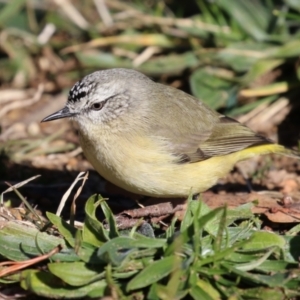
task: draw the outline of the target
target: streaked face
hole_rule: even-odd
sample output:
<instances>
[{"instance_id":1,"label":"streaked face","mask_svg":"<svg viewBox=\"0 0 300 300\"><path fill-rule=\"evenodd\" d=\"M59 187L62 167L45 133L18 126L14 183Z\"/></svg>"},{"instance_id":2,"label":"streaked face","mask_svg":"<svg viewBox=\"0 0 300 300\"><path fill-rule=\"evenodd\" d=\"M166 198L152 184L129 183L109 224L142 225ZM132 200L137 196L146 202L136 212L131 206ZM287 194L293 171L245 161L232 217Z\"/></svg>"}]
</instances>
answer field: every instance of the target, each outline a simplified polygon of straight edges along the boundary
<instances>
[{"instance_id":1,"label":"streaked face","mask_svg":"<svg viewBox=\"0 0 300 300\"><path fill-rule=\"evenodd\" d=\"M126 110L129 104L129 97L126 92L121 90L119 86L109 81L101 83L90 78L91 74L75 84L71 89L69 93L68 100L65 107L43 119L42 122L45 122L63 118L72 118L80 124L90 123L97 124L104 123L116 118Z\"/></svg>"},{"instance_id":2,"label":"streaked face","mask_svg":"<svg viewBox=\"0 0 300 300\"><path fill-rule=\"evenodd\" d=\"M101 125L108 124L115 119L121 117L126 111L136 112L141 109L141 103L147 103L146 93L145 90L153 83L148 77L136 71L127 69L109 69L111 70L98 71L86 76L72 87L69 93L68 100L65 107L43 119L42 122L50 121L63 118L71 118L77 122L79 126L87 128L91 125ZM143 90L143 97L140 96Z\"/></svg>"}]
</instances>

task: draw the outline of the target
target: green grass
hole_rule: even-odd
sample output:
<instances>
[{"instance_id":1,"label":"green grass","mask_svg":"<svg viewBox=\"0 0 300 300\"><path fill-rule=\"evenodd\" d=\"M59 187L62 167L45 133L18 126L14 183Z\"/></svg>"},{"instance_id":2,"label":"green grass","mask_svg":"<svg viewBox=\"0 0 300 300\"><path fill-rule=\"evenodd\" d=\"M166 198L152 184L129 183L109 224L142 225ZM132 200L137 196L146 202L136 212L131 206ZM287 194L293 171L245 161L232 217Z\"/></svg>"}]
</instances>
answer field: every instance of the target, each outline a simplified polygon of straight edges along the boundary
<instances>
[{"instance_id":1,"label":"green grass","mask_svg":"<svg viewBox=\"0 0 300 300\"><path fill-rule=\"evenodd\" d=\"M19 284L22 288L35 294L52 298L102 297L106 295L119 299L222 299L232 297L239 299L282 299L300 296L298 263L299 251L297 246L299 242L298 229L291 235L281 235L261 230L258 222L251 212L252 202L242 206L233 211L222 208L211 210L201 201L189 200L188 206L184 219L180 224L174 220L166 231L153 238L147 237L134 229L125 232L119 231L113 215L103 198L93 195L86 203L85 211L86 215L82 228L75 228L54 214L47 214L53 228L43 233L35 226L9 220L0 231L0 253L3 258L14 261L22 261L45 254L60 245L61 251L53 255L38 268L32 265L27 269L2 278L1 282ZM101 207L109 224L109 229L95 218L96 207Z\"/></svg>"}]
</instances>

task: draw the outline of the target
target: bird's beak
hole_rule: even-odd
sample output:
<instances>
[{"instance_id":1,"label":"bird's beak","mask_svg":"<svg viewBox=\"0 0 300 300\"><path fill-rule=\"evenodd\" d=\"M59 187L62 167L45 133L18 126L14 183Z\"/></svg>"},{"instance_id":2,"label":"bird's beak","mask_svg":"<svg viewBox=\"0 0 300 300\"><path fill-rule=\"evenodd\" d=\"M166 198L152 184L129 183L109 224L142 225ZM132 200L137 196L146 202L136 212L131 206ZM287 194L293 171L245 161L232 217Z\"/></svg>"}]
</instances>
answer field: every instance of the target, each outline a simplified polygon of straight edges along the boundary
<instances>
[{"instance_id":1,"label":"bird's beak","mask_svg":"<svg viewBox=\"0 0 300 300\"><path fill-rule=\"evenodd\" d=\"M72 116L76 115L76 113L72 113L70 112L68 107L67 106L62 109L44 118L41 122L45 122L52 121L58 119L72 117Z\"/></svg>"}]
</instances>

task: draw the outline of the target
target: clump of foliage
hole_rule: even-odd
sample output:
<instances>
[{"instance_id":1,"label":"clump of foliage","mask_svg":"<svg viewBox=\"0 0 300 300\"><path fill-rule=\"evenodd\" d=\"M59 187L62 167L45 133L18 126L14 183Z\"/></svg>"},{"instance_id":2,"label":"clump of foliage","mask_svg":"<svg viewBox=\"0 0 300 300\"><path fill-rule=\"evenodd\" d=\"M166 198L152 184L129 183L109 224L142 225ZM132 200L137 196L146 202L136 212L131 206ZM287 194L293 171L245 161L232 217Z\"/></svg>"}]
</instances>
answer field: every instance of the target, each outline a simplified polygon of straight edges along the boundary
<instances>
[{"instance_id":1,"label":"clump of foliage","mask_svg":"<svg viewBox=\"0 0 300 300\"><path fill-rule=\"evenodd\" d=\"M273 233L259 230L259 223L251 213L251 203L244 205L233 211L222 208L211 210L201 201L190 201L183 222L178 226L175 218L167 230L154 238L148 237L137 232L137 228L133 228L130 232L119 232L113 215L103 198L94 195L87 201L85 209L86 217L82 228L78 229L54 214L46 214L53 226L44 233L32 224L26 224L11 220L2 225L0 233L0 253L3 259L21 262L28 259L42 255L60 245L61 251L52 256L48 262L4 277L1 281L9 284L19 282L22 288L35 294L58 299L66 298L101 297L108 295L116 299L212 299L227 298L233 295L238 298L265 299L279 299L294 297L300 294L298 261L299 251L297 244L300 238L291 235L279 236ZM104 212L109 229L105 228L95 215L99 205Z\"/></svg>"}]
</instances>

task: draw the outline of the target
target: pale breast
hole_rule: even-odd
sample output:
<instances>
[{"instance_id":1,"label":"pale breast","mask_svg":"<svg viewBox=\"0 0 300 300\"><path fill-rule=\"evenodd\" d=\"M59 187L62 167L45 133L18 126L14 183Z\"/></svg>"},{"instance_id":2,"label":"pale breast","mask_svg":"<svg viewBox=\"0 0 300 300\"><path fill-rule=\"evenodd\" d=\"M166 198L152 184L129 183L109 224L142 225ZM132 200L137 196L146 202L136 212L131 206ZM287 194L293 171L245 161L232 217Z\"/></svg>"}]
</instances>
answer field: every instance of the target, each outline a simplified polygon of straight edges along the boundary
<instances>
[{"instance_id":1,"label":"pale breast","mask_svg":"<svg viewBox=\"0 0 300 300\"><path fill-rule=\"evenodd\" d=\"M94 140L80 133L80 143L86 157L98 173L106 179L114 184L131 192L146 195L153 194L155 189L159 186L159 182L163 176L161 169L163 165L170 165L172 159L174 159L170 154L166 153L160 149L147 138L142 139L138 137L116 135L112 136L106 135L102 135L100 139Z\"/></svg>"},{"instance_id":2,"label":"pale breast","mask_svg":"<svg viewBox=\"0 0 300 300\"><path fill-rule=\"evenodd\" d=\"M179 164L174 162L174 156L167 152L161 147L153 142L148 138L116 136L102 136L101 139L96 141L81 135L80 140L84 153L97 172L107 180L124 189L133 193L157 197L185 197L192 193L198 193L206 190L216 183L218 179L227 174L238 159L238 157L235 153L228 155L217 157L194 163Z\"/></svg>"}]
</instances>

